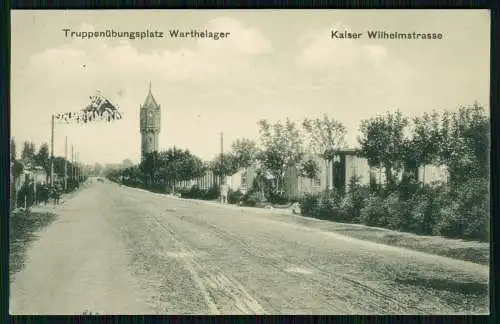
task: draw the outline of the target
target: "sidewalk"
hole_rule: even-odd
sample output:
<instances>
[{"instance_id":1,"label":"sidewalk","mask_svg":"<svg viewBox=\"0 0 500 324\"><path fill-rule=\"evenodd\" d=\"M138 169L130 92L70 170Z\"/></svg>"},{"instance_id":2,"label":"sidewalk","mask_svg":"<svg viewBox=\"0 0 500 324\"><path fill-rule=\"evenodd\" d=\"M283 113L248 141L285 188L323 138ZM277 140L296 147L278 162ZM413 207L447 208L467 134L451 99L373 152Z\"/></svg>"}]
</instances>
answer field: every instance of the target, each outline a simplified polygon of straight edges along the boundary
<instances>
[{"instance_id":1,"label":"sidewalk","mask_svg":"<svg viewBox=\"0 0 500 324\"><path fill-rule=\"evenodd\" d=\"M298 216L298 214L293 214L292 208L285 208L281 209L275 208L266 208L256 207L240 206L232 204L222 204L216 201L210 201L198 199L186 198L178 197L171 194L157 193L144 189L140 188L125 186L128 188L145 192L165 198L187 201L199 204L205 204L220 208L236 210L253 212L263 214L271 214L269 213L284 215L293 215Z\"/></svg>"},{"instance_id":2,"label":"sidewalk","mask_svg":"<svg viewBox=\"0 0 500 324\"><path fill-rule=\"evenodd\" d=\"M198 199L182 198L171 195L160 194L160 195L179 200L188 201L200 204L207 204L216 207L235 210L247 211L261 213L273 213L285 215L292 215L293 213L291 208L285 208L281 209L273 208L266 208L256 207L240 206L232 204L222 204L218 202L214 201L200 200Z\"/></svg>"}]
</instances>

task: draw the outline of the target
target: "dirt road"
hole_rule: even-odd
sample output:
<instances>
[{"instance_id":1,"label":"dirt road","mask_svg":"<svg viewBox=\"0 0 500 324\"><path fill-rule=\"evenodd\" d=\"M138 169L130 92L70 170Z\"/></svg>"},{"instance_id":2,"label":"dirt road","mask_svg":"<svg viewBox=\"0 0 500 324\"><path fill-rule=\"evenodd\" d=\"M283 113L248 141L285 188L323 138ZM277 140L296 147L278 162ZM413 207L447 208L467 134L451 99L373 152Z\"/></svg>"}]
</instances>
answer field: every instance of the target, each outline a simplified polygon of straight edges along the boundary
<instances>
[{"instance_id":1,"label":"dirt road","mask_svg":"<svg viewBox=\"0 0 500 324\"><path fill-rule=\"evenodd\" d=\"M81 314L86 311L103 314L451 314L488 314L488 267L471 263L353 239L307 225L296 218L215 206L201 202L180 200L114 184L94 182L57 209L58 220L40 234L40 238L29 251L26 266L12 281L10 307L12 314Z\"/></svg>"}]
</instances>

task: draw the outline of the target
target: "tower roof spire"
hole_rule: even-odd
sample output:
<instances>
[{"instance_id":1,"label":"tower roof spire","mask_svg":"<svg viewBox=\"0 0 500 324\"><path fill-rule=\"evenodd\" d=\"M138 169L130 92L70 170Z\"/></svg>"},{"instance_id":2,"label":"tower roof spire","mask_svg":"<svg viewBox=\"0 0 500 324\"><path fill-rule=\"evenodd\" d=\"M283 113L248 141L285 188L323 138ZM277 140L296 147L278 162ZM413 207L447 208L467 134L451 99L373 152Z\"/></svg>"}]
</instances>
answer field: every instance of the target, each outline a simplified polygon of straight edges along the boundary
<instances>
[{"instance_id":1,"label":"tower roof spire","mask_svg":"<svg viewBox=\"0 0 500 324\"><path fill-rule=\"evenodd\" d=\"M156 108L160 107L159 106L156 102L152 94L151 87L151 80L149 83L149 91L147 96L143 105L143 107Z\"/></svg>"}]
</instances>

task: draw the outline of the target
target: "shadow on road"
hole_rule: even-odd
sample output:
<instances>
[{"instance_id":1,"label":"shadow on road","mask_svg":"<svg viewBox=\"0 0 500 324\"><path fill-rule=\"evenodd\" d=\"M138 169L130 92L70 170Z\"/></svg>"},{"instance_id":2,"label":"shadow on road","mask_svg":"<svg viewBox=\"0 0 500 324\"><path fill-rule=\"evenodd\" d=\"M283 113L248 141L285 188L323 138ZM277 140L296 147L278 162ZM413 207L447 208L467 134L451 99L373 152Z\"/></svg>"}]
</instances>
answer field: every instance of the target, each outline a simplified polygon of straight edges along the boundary
<instances>
[{"instance_id":1,"label":"shadow on road","mask_svg":"<svg viewBox=\"0 0 500 324\"><path fill-rule=\"evenodd\" d=\"M395 280L399 283L407 284L419 287L437 290L447 291L455 293L459 293L468 295L472 295L483 296L487 295L489 290L488 283L474 282L461 282L447 279L437 278L423 278L398 278Z\"/></svg>"}]
</instances>

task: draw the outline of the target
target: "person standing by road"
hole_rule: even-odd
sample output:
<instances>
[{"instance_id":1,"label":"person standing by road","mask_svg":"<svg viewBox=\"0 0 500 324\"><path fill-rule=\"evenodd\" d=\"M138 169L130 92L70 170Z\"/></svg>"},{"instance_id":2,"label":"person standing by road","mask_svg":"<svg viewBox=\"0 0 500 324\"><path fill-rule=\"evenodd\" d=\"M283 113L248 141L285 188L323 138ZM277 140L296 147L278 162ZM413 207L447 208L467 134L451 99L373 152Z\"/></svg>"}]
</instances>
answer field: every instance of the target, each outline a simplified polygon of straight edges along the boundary
<instances>
[{"instance_id":1,"label":"person standing by road","mask_svg":"<svg viewBox=\"0 0 500 324\"><path fill-rule=\"evenodd\" d=\"M56 204L58 204L60 203L60 199L62 194L62 187L60 183L57 183L55 187L55 198Z\"/></svg>"},{"instance_id":2,"label":"person standing by road","mask_svg":"<svg viewBox=\"0 0 500 324\"><path fill-rule=\"evenodd\" d=\"M55 191L55 187L54 185L50 185L48 189L49 198L53 201L54 205L56 204Z\"/></svg>"},{"instance_id":3,"label":"person standing by road","mask_svg":"<svg viewBox=\"0 0 500 324\"><path fill-rule=\"evenodd\" d=\"M223 184L221 187L221 203L223 204L227 204L228 202L228 198L229 186L227 184Z\"/></svg>"},{"instance_id":4,"label":"person standing by road","mask_svg":"<svg viewBox=\"0 0 500 324\"><path fill-rule=\"evenodd\" d=\"M39 200L45 204L47 204L49 201L50 195L49 190L50 190L47 184L42 184L39 188L38 193L40 198Z\"/></svg>"}]
</instances>

